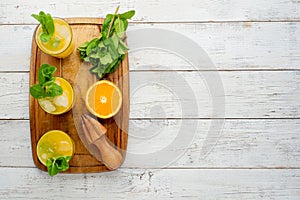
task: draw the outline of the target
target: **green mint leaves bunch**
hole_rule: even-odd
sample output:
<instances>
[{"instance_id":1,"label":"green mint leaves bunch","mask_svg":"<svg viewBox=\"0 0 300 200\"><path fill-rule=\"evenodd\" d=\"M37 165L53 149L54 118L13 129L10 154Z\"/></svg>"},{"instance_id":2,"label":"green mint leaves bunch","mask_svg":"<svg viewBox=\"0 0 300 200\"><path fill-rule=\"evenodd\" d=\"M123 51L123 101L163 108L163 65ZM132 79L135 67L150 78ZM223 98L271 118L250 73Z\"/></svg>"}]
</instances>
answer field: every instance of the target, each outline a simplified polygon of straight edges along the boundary
<instances>
[{"instance_id":1,"label":"green mint leaves bunch","mask_svg":"<svg viewBox=\"0 0 300 200\"><path fill-rule=\"evenodd\" d=\"M98 76L99 79L103 78L106 74L114 72L118 67L121 62L125 57L128 47L123 41L125 37L125 32L128 26L128 19L130 19L134 16L135 12L134 10L129 11L122 14L118 14L119 7L117 7L115 14L108 14L102 26L102 30L98 38L96 38L88 42L86 42L79 47L78 48L80 54L80 58L86 62L91 63L92 67L90 71Z\"/></svg>"},{"instance_id":2,"label":"green mint leaves bunch","mask_svg":"<svg viewBox=\"0 0 300 200\"><path fill-rule=\"evenodd\" d=\"M51 66L48 64L42 64L38 72L38 84L32 85L30 88L30 93L34 98L39 99L50 97L53 97L61 95L63 92L62 87L55 83L55 78L53 75L56 70L56 67L52 66Z\"/></svg>"},{"instance_id":3,"label":"green mint leaves bunch","mask_svg":"<svg viewBox=\"0 0 300 200\"><path fill-rule=\"evenodd\" d=\"M38 22L39 21L42 26L42 30L43 32L40 36L41 41L45 43L50 40L53 34L54 34L55 28L52 16L50 14L46 14L42 11L40 11L38 15L36 14L32 14L31 16L35 18Z\"/></svg>"},{"instance_id":4,"label":"green mint leaves bunch","mask_svg":"<svg viewBox=\"0 0 300 200\"><path fill-rule=\"evenodd\" d=\"M69 163L68 163L71 158L71 156L60 156L62 157L52 158L47 159L46 164L49 176L53 176L59 173L60 172L67 171L65 170L69 169Z\"/></svg>"}]
</instances>

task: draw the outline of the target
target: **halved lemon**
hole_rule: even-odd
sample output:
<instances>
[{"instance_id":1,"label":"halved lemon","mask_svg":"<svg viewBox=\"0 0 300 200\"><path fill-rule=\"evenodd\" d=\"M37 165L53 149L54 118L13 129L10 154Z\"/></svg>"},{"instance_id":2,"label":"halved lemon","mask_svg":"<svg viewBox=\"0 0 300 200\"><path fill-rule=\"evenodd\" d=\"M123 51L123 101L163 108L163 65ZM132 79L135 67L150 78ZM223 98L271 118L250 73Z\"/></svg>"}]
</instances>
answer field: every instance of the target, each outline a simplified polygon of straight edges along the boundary
<instances>
[{"instance_id":1,"label":"halved lemon","mask_svg":"<svg viewBox=\"0 0 300 200\"><path fill-rule=\"evenodd\" d=\"M64 132L59 130L53 130L46 132L39 140L36 147L37 153L38 158L42 164L46 166L47 159L52 158L56 158L60 156L73 156L74 152L74 143L70 136Z\"/></svg>"},{"instance_id":2,"label":"halved lemon","mask_svg":"<svg viewBox=\"0 0 300 200\"><path fill-rule=\"evenodd\" d=\"M92 114L100 118L106 119L111 117L117 114L119 111L121 107L122 103L122 95L120 89L113 83L104 79L93 84L88 90L86 94L86 97L85 102L88 109Z\"/></svg>"}]
</instances>

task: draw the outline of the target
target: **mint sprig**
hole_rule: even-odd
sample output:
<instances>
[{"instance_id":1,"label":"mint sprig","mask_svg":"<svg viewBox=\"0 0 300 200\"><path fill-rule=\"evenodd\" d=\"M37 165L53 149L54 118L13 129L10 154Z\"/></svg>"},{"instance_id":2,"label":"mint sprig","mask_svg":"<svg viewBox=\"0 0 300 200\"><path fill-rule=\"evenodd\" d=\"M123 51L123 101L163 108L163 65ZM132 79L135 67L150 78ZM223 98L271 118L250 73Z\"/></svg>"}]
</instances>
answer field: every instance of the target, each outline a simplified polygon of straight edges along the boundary
<instances>
[{"instance_id":1,"label":"mint sprig","mask_svg":"<svg viewBox=\"0 0 300 200\"><path fill-rule=\"evenodd\" d=\"M93 39L90 41L83 44L77 48L79 51L81 59L88 63L91 63L92 67L90 71L98 76L99 79L103 78L106 74L114 72L118 67L121 62L125 57L126 53L129 49L123 41L125 38L125 32L128 26L128 19L130 19L134 16L135 12L134 10L129 11L121 14L118 14L119 7L117 7L115 13L106 15L106 17L102 26L102 30L98 38Z\"/></svg>"},{"instance_id":2,"label":"mint sprig","mask_svg":"<svg viewBox=\"0 0 300 200\"><path fill-rule=\"evenodd\" d=\"M61 172L65 171L69 169L69 163L68 163L71 158L71 156L62 156L55 158L51 158L47 159L46 164L49 176L53 176Z\"/></svg>"},{"instance_id":3,"label":"mint sprig","mask_svg":"<svg viewBox=\"0 0 300 200\"><path fill-rule=\"evenodd\" d=\"M42 64L38 72L38 84L32 85L30 88L30 93L34 98L39 99L50 97L53 97L61 95L63 92L62 87L55 83L55 78L53 75L56 70L56 67L52 66L51 66L48 64Z\"/></svg>"},{"instance_id":4,"label":"mint sprig","mask_svg":"<svg viewBox=\"0 0 300 200\"><path fill-rule=\"evenodd\" d=\"M40 11L38 15L36 14L32 14L31 16L35 18L38 22L39 21L42 26L42 31L43 31L41 35L40 36L41 41L45 43L50 40L52 36L54 33L55 29L54 22L52 17L49 13L47 14L46 14L42 11Z\"/></svg>"}]
</instances>

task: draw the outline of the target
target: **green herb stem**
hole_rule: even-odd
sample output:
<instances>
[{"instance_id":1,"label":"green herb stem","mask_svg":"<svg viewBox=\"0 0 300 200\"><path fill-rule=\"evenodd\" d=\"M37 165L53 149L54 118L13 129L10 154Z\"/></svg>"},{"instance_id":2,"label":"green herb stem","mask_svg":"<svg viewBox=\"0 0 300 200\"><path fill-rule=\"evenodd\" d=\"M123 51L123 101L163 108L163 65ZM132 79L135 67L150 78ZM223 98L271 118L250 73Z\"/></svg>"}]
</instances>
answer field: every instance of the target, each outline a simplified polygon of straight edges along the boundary
<instances>
[{"instance_id":1,"label":"green herb stem","mask_svg":"<svg viewBox=\"0 0 300 200\"><path fill-rule=\"evenodd\" d=\"M119 7L121 6L117 6L116 10L115 11L114 15L110 24L110 26L108 30L107 39L110 35L110 32L112 27L114 23L115 17L118 13Z\"/></svg>"}]
</instances>

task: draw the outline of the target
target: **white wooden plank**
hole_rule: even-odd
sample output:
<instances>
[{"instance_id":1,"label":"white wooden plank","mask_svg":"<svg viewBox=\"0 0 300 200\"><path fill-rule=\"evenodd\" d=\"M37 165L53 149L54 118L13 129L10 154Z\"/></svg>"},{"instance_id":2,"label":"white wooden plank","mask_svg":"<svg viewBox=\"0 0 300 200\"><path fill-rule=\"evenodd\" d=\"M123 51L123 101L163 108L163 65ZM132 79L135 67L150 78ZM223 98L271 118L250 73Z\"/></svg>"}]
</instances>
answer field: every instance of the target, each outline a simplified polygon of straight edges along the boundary
<instances>
[{"instance_id":1,"label":"white wooden plank","mask_svg":"<svg viewBox=\"0 0 300 200\"><path fill-rule=\"evenodd\" d=\"M299 38L300 32L300 23L258 23L249 22L245 23L230 23L180 24L158 24L132 25L129 30L133 32L142 28L159 29L173 31L182 35L183 40L186 37L197 44L206 53L208 57L214 64L216 69L221 70L251 70L274 69L299 69L300 65L300 42ZM130 62L130 68L133 70L189 70L213 70L206 63L206 59L203 59L199 49L190 48L190 54L199 52L199 64L194 67L183 59L169 51L171 49L131 49L129 54ZM172 42L180 49L187 49L189 46L180 40ZM158 40L163 44L165 40L169 40L169 35L162 35L154 38ZM131 37L129 34L128 41L129 46L138 39ZM145 38L141 35L140 37L147 41L155 40L152 38ZM141 43L144 41L138 41Z\"/></svg>"},{"instance_id":2,"label":"white wooden plank","mask_svg":"<svg viewBox=\"0 0 300 200\"><path fill-rule=\"evenodd\" d=\"M300 69L300 42L299 38L300 32L300 23L248 23L232 23L168 24L156 24L152 25L146 24L131 24L128 31L132 31L142 28L161 28L177 32L189 38L199 45L208 55L211 60L219 70L242 70L281 69ZM1 58L0 71L28 71L30 58L32 37L35 25L21 25L19 26L0 26L0 52ZM183 70L212 70L205 65L193 67L181 58L168 52L157 49L145 49L139 50L131 49L129 56L130 60L130 70ZM129 47L135 40L135 38L128 38ZM17 43L14 41L19 38ZM163 37L159 38L163 41Z\"/></svg>"},{"instance_id":3,"label":"white wooden plank","mask_svg":"<svg viewBox=\"0 0 300 200\"><path fill-rule=\"evenodd\" d=\"M129 167L148 168L153 167L157 168L161 167L188 168L267 168L292 168L299 167L300 161L300 146L299 148L300 136L299 130L300 126L300 120L226 120L223 129L219 130L214 126L214 131L209 131L212 120L130 120L129 141L126 160L123 167ZM210 152L206 155L202 148L208 136L213 137L214 141L211 146ZM183 141L179 145L174 145L176 139ZM183 142L188 139L187 145ZM192 128L196 124L198 128ZM182 127L188 127L182 131ZM216 131L221 131L220 135Z\"/></svg>"},{"instance_id":4,"label":"white wooden plank","mask_svg":"<svg viewBox=\"0 0 300 200\"><path fill-rule=\"evenodd\" d=\"M30 67L31 45L34 30L35 26L0 26L0 54L3 61L0 67L1 71L29 71Z\"/></svg>"},{"instance_id":5,"label":"white wooden plank","mask_svg":"<svg viewBox=\"0 0 300 200\"><path fill-rule=\"evenodd\" d=\"M55 199L59 198L68 199L159 199L251 199L299 199L300 195L300 170L199 170L195 169L177 170L146 170L136 169L97 174L87 174L59 175L52 178L45 173L41 172L36 169L20 168L0 168L0 199Z\"/></svg>"},{"instance_id":6,"label":"white wooden plank","mask_svg":"<svg viewBox=\"0 0 300 200\"><path fill-rule=\"evenodd\" d=\"M211 81L215 72L170 72L135 72L131 73L131 107L130 116L133 118L166 118L180 117L187 118L202 117L213 118L217 116L222 118L222 115L215 115L213 109L217 108L222 108L221 101L218 101L219 105L213 105L213 100L219 100L223 98L222 94L217 94L211 89L212 85L207 85L204 78ZM300 94L299 86L299 71L293 72L218 72L223 83L225 99L225 118L283 118L285 117L294 118L299 116L300 106L299 98Z\"/></svg>"},{"instance_id":7,"label":"white wooden plank","mask_svg":"<svg viewBox=\"0 0 300 200\"><path fill-rule=\"evenodd\" d=\"M300 71L294 71L275 72L269 71L268 72L244 71L218 72L223 83L225 96L216 96L209 86L207 84L204 78L211 81L215 72L172 72L168 71L160 72L145 72L131 72L130 77L131 100L130 117L135 118L218 118L224 116L214 114L214 108L223 108L222 104L212 106L213 100L219 100L225 97L225 117L228 118L298 118L300 115L300 104L299 100L300 92ZM29 78L28 73L0 73L0 111L0 119L29 119L29 114L28 104Z\"/></svg>"},{"instance_id":8,"label":"white wooden plank","mask_svg":"<svg viewBox=\"0 0 300 200\"><path fill-rule=\"evenodd\" d=\"M2 149L2 153L1 157L2 161L0 161L0 166L27 166L34 167L33 160L31 154L31 144L30 133L29 120L0 120L0 128L2 137L0 139L0 144Z\"/></svg>"},{"instance_id":9,"label":"white wooden plank","mask_svg":"<svg viewBox=\"0 0 300 200\"><path fill-rule=\"evenodd\" d=\"M0 88L1 86L0 93L0 109L1 111L0 118L5 119L16 118L20 119L25 118L29 119L29 74L27 73L0 73Z\"/></svg>"},{"instance_id":10,"label":"white wooden plank","mask_svg":"<svg viewBox=\"0 0 300 200\"><path fill-rule=\"evenodd\" d=\"M129 168L160 168L164 167L171 168L300 168L300 146L299 148L300 136L299 132L300 126L300 120L226 120L220 135L213 132L208 132L211 122L210 120L130 120L129 136L127 154L125 162L122 166L122 169ZM0 139L1 152L0 157L0 166L19 167L34 167L32 159L31 150L29 120L0 120L0 128L2 135ZM207 155L203 155L202 147L208 134L215 136L215 143L211 150ZM186 146L180 145L171 147L175 137L182 138L191 138ZM164 154L171 155L175 152L176 156L167 158L163 156ZM184 124L188 127L184 132L179 130ZM194 123L199 127L192 129ZM152 159L155 154L155 160Z\"/></svg>"},{"instance_id":11,"label":"white wooden plank","mask_svg":"<svg viewBox=\"0 0 300 200\"><path fill-rule=\"evenodd\" d=\"M246 21L260 20L264 21L275 20L300 20L299 7L299 2L296 0L289 1L281 0L265 0L257 1L245 0L215 1L207 0L199 1L195 0L177 1L156 0L146 1L147 0L131 1L127 0L121 2L114 0L108 2L104 0L95 1L91 0L84 1L72 0L65 2L54 0L49 2L34 0L29 1L9 0L1 3L0 12L1 14L0 23L31 23L35 21L29 16L33 13L36 13L42 10L49 12L55 16L66 17L72 17L76 16L81 17L103 17L108 13L113 13L117 5L121 5L121 12L131 9L135 9L137 13L133 21L146 22L165 22L174 21L178 22L187 21Z\"/></svg>"}]
</instances>

